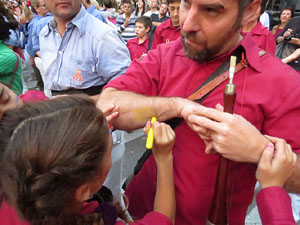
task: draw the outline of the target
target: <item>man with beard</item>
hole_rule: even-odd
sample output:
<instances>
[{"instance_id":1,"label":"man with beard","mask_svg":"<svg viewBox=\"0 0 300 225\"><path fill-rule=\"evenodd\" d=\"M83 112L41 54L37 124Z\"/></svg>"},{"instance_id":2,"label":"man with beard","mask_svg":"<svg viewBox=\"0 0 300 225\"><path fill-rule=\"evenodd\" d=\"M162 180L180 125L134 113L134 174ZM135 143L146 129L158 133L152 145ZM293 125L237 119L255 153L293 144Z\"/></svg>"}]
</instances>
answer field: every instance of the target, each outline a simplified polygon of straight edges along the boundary
<instances>
[{"instance_id":1,"label":"man with beard","mask_svg":"<svg viewBox=\"0 0 300 225\"><path fill-rule=\"evenodd\" d=\"M170 17L170 18L161 24L159 25L155 31L151 49L153 49L157 48L157 45L160 44L164 43L168 43L177 39L180 37L180 31L179 16L180 0L168 0L168 6Z\"/></svg>"},{"instance_id":2,"label":"man with beard","mask_svg":"<svg viewBox=\"0 0 300 225\"><path fill-rule=\"evenodd\" d=\"M240 30L257 11L261 0L182 0L180 7L180 22L182 38L166 45L159 45L156 50L149 51L148 55L141 60L132 63L124 76L113 80L102 93L98 101L98 107L102 108L113 103L117 106L120 114L112 124L119 129L136 129L142 127L155 115L159 121L165 121L175 117L183 117L186 121L179 124L175 130L176 138L173 149L174 165L174 179L176 194L176 215L175 224L179 225L190 224L205 224L212 201L217 171L219 155L214 154L205 154L211 152L212 147L226 158L231 159L228 175L229 181L227 185L228 214L229 224L243 224L248 207L252 201L254 186L256 182L255 175L256 164L259 160L262 152L269 141L260 132L273 136L278 136L287 140L295 150L300 149L299 137L300 130L295 122L300 114L299 90L300 78L295 71L286 66L269 54L263 54L249 35L241 37ZM238 47L242 49L249 64L235 75L234 81L237 95L234 110L235 115L219 112L223 108L218 105L217 110L213 109L219 103L223 103L223 95L226 81L216 87L201 104L196 103L187 99L225 60L229 58ZM129 212L136 218L140 218L153 208L155 191L156 167L153 156L150 156L141 169L126 189L125 193L129 199ZM208 130L202 127L207 124L211 125ZM204 116L198 122L199 114Z\"/></svg>"}]
</instances>

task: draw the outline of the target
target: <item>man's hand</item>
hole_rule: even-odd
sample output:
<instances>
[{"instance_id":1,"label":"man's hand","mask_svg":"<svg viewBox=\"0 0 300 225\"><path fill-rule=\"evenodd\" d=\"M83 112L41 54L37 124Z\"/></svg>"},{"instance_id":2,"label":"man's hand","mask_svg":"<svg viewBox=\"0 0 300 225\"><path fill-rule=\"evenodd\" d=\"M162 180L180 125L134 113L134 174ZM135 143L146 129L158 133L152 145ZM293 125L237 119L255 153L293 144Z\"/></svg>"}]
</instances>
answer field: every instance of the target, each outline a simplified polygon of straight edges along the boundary
<instances>
[{"instance_id":1,"label":"man's hand","mask_svg":"<svg viewBox=\"0 0 300 225\"><path fill-rule=\"evenodd\" d=\"M191 129L198 133L199 135L204 141L206 145L206 154L214 153L213 149L224 157L233 161L258 163L262 152L268 141L255 127L244 118L242 116L221 112L222 108L219 104L216 109L201 107L195 107L191 109L183 109L183 115Z\"/></svg>"},{"instance_id":2,"label":"man's hand","mask_svg":"<svg viewBox=\"0 0 300 225\"><path fill-rule=\"evenodd\" d=\"M264 150L261 158L259 162L257 171L256 172L256 177L260 184L262 188L274 186L278 186L282 187L286 182L292 173L295 167L297 158L295 153L292 152L291 145L287 144L285 140L268 136L268 138L271 142L275 144L275 151L274 149L274 145L270 143L267 146Z\"/></svg>"},{"instance_id":3,"label":"man's hand","mask_svg":"<svg viewBox=\"0 0 300 225\"><path fill-rule=\"evenodd\" d=\"M289 29L286 31L285 32L283 35L284 38L289 37L293 32L293 30L291 29Z\"/></svg>"},{"instance_id":4,"label":"man's hand","mask_svg":"<svg viewBox=\"0 0 300 225\"><path fill-rule=\"evenodd\" d=\"M125 28L129 25L130 21L130 19L125 19L123 25Z\"/></svg>"}]
</instances>

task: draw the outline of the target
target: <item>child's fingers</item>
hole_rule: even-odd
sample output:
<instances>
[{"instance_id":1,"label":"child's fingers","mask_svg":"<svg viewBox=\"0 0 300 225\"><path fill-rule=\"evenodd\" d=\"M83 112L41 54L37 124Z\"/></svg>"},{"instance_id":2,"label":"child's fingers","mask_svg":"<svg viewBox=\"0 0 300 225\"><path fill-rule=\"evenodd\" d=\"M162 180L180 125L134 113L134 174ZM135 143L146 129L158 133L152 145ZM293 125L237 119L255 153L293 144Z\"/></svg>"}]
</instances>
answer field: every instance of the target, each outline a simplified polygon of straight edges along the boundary
<instances>
[{"instance_id":1,"label":"child's fingers","mask_svg":"<svg viewBox=\"0 0 300 225\"><path fill-rule=\"evenodd\" d=\"M151 127L152 126L150 121L147 121L147 122L144 128L143 129L145 135L147 135L149 130Z\"/></svg>"},{"instance_id":2,"label":"child's fingers","mask_svg":"<svg viewBox=\"0 0 300 225\"><path fill-rule=\"evenodd\" d=\"M106 116L106 120L109 122L113 120L114 119L119 116L119 112L114 112Z\"/></svg>"},{"instance_id":3,"label":"child's fingers","mask_svg":"<svg viewBox=\"0 0 300 225\"><path fill-rule=\"evenodd\" d=\"M107 115L111 114L111 112L115 109L115 105L113 104L107 107L108 108L103 109L103 112L104 116L109 116Z\"/></svg>"},{"instance_id":4,"label":"child's fingers","mask_svg":"<svg viewBox=\"0 0 300 225\"><path fill-rule=\"evenodd\" d=\"M268 143L266 147L263 152L260 160L258 166L259 168L264 170L269 169L272 167L272 160L274 153L274 145L272 143Z\"/></svg>"}]
</instances>

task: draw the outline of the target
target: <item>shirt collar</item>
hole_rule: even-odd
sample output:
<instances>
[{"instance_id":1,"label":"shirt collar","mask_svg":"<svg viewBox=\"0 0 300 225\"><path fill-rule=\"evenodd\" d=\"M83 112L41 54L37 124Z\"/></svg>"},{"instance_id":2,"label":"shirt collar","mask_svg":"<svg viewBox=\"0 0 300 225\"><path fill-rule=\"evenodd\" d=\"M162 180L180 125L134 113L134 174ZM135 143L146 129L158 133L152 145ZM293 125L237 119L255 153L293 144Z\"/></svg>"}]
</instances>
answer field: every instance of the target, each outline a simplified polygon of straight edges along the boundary
<instances>
[{"instance_id":1,"label":"shirt collar","mask_svg":"<svg viewBox=\"0 0 300 225\"><path fill-rule=\"evenodd\" d=\"M134 18L134 13L131 13L130 19ZM122 16L125 20L126 17L125 16L125 13L123 13Z\"/></svg>"},{"instance_id":2,"label":"shirt collar","mask_svg":"<svg viewBox=\"0 0 300 225\"><path fill-rule=\"evenodd\" d=\"M263 34L263 30L264 28L260 22L258 21L254 28L252 29L250 33L252 33L258 35L262 35Z\"/></svg>"},{"instance_id":3,"label":"shirt collar","mask_svg":"<svg viewBox=\"0 0 300 225\"><path fill-rule=\"evenodd\" d=\"M162 27L162 29L166 29L170 28L176 30L180 30L180 26L179 25L176 29L175 25L174 27L171 21L171 18L170 18L164 22L166 23L164 27Z\"/></svg>"},{"instance_id":4,"label":"shirt collar","mask_svg":"<svg viewBox=\"0 0 300 225\"><path fill-rule=\"evenodd\" d=\"M211 60L210 62L223 59L227 57L232 54L232 52L240 46L244 47L246 58L247 60L249 65L258 72L262 72L262 67L260 62L260 58L259 54L261 50L256 44L255 42L249 33L245 33L242 35L245 35L238 45L237 45L228 52ZM180 42L176 44L175 48L175 55L180 56L186 57L184 53L183 47L181 41L181 38L177 38L176 42Z\"/></svg>"},{"instance_id":5,"label":"shirt collar","mask_svg":"<svg viewBox=\"0 0 300 225\"><path fill-rule=\"evenodd\" d=\"M88 14L85 8L81 5L81 8L79 12L69 23L67 23L66 27L67 29L74 26L74 25L78 28L80 32L80 36L81 36L85 33L86 29L87 19L88 21L87 16ZM48 27L47 32L45 32L44 36L47 36L50 32L56 30L57 26L57 24L55 20L55 17L48 22Z\"/></svg>"},{"instance_id":6,"label":"shirt collar","mask_svg":"<svg viewBox=\"0 0 300 225\"><path fill-rule=\"evenodd\" d=\"M96 8L96 7L97 6L93 5L91 6L87 9L86 10L87 12L91 14Z\"/></svg>"}]
</instances>

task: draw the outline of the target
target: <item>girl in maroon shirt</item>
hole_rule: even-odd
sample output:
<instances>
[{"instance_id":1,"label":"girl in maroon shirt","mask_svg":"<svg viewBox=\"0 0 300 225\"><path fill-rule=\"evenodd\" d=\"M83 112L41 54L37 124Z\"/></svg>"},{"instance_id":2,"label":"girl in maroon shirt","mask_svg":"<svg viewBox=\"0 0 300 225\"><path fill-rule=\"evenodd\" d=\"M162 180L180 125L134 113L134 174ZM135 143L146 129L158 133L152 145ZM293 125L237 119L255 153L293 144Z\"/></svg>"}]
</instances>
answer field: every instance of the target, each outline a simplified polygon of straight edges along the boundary
<instances>
[{"instance_id":1,"label":"girl in maroon shirt","mask_svg":"<svg viewBox=\"0 0 300 225\"><path fill-rule=\"evenodd\" d=\"M158 167L157 188L154 211L149 213L140 221L133 222L126 218L124 212L112 204L100 205L96 202L86 203L102 186L111 166L111 159L112 139L108 127L107 120L115 118L117 113L111 113L113 106L106 110L104 114L96 108L93 101L83 96L68 96L25 105L18 109L10 110L4 113L0 127L1 137L10 137L5 149L5 153L1 153L1 191L4 202L0 211L0 224L10 225L15 224L47 225L74 224L111 224L121 225L125 222L135 224L163 224L170 225L174 221L175 211L175 199L173 177L173 162L172 149L175 136L174 132L168 125L157 122L153 123L154 135L153 153ZM146 132L151 126L149 122L145 128ZM23 220L17 218L15 210ZM117 222L118 217L124 220Z\"/></svg>"}]
</instances>

